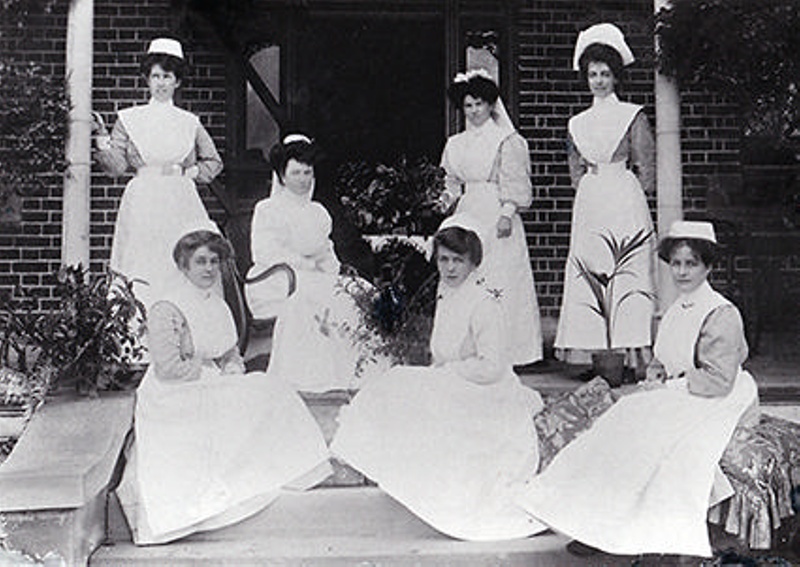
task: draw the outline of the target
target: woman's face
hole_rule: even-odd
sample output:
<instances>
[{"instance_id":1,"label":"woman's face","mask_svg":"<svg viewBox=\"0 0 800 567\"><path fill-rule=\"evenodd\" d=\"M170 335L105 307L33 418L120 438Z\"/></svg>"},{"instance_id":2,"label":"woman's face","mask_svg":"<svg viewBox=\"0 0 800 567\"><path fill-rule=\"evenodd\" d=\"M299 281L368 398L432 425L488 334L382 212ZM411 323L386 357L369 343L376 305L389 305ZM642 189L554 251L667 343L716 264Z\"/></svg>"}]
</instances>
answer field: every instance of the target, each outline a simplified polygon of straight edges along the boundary
<instances>
[{"instance_id":1,"label":"woman's face","mask_svg":"<svg viewBox=\"0 0 800 567\"><path fill-rule=\"evenodd\" d=\"M311 190L314 179L314 169L312 165L306 164L293 159L289 159L284 174L284 185L292 192L298 195L305 195Z\"/></svg>"},{"instance_id":2,"label":"woman's face","mask_svg":"<svg viewBox=\"0 0 800 567\"><path fill-rule=\"evenodd\" d=\"M441 280L450 287L458 287L463 283L476 267L467 254L461 254L442 246L438 246L436 259L437 265Z\"/></svg>"},{"instance_id":3,"label":"woman's face","mask_svg":"<svg viewBox=\"0 0 800 567\"><path fill-rule=\"evenodd\" d=\"M591 92L595 97L604 98L613 93L615 89L616 80L612 71L606 62L590 62L587 67L587 75L588 85Z\"/></svg>"},{"instance_id":4,"label":"woman's face","mask_svg":"<svg viewBox=\"0 0 800 567\"><path fill-rule=\"evenodd\" d=\"M185 266L180 269L193 284L202 289L209 289L215 285L220 277L220 260L219 255L204 245L196 249L189 259Z\"/></svg>"},{"instance_id":5,"label":"woman's face","mask_svg":"<svg viewBox=\"0 0 800 567\"><path fill-rule=\"evenodd\" d=\"M173 99L175 91L180 83L173 71L165 71L160 64L153 64L147 79L150 92L152 98L159 102L167 102Z\"/></svg>"},{"instance_id":6,"label":"woman's face","mask_svg":"<svg viewBox=\"0 0 800 567\"><path fill-rule=\"evenodd\" d=\"M711 270L711 267L705 265L700 257L691 247L686 244L680 244L670 253L670 269L675 284L679 291L683 293L688 293L694 290L705 282Z\"/></svg>"},{"instance_id":7,"label":"woman's face","mask_svg":"<svg viewBox=\"0 0 800 567\"><path fill-rule=\"evenodd\" d=\"M469 123L476 127L483 125L491 116L492 105L482 99L474 97L468 94L464 98L463 105L463 109L465 116Z\"/></svg>"}]
</instances>

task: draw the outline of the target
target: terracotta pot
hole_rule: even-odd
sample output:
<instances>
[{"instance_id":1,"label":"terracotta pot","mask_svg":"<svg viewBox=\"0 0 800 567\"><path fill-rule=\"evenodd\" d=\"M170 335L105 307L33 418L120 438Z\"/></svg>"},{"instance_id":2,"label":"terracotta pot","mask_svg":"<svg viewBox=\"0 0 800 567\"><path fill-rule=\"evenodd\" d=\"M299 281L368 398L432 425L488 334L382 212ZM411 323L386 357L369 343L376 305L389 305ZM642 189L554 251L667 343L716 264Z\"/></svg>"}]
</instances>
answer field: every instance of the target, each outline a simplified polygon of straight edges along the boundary
<instances>
[{"instance_id":1,"label":"terracotta pot","mask_svg":"<svg viewBox=\"0 0 800 567\"><path fill-rule=\"evenodd\" d=\"M611 351L600 351L592 354L592 362L595 375L601 376L608 382L611 387L617 387L621 386L623 382L625 355L624 353Z\"/></svg>"}]
</instances>

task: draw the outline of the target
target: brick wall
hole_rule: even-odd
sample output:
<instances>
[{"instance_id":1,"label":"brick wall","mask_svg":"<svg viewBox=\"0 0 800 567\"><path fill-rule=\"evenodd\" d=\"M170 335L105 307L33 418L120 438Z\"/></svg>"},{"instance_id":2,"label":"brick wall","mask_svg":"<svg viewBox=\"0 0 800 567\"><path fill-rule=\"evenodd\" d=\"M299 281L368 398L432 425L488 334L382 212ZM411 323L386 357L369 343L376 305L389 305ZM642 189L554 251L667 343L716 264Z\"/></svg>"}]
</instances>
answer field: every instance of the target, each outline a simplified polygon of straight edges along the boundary
<instances>
[{"instance_id":1,"label":"brick wall","mask_svg":"<svg viewBox=\"0 0 800 567\"><path fill-rule=\"evenodd\" d=\"M592 103L587 88L571 69L572 46L579 30L599 21L615 21L624 30L639 61L629 68L621 98L643 104L654 126L651 0L526 0L520 2L517 45L518 55L520 130L529 141L532 153L535 196L533 208L525 216L543 318L554 320L558 315L565 257L567 253L573 192L569 179L565 149L567 119ZM174 33L178 25L168 0L95 0L95 28L94 107L112 124L116 110L147 100L146 86L138 71L139 57L152 37L164 33ZM682 134L685 190L684 205L689 212L703 211L709 176L738 169L738 136L734 108L708 95L686 93L682 103L683 129ZM0 287L22 282L48 296L48 275L59 265L61 233L61 179L54 175L50 189L25 199L22 225L0 230ZM181 105L199 115L225 158L225 63L222 51L209 30L194 28L182 32L191 69L181 92ZM41 62L54 73L63 77L67 2L57 2L54 14L35 18L24 30L1 29L0 47ZM112 179L95 169L92 180L91 269L101 271L108 259L117 206L127 179ZM221 213L215 199L205 187L203 197L217 219Z\"/></svg>"},{"instance_id":2,"label":"brick wall","mask_svg":"<svg viewBox=\"0 0 800 567\"><path fill-rule=\"evenodd\" d=\"M130 106L147 102L149 96L146 82L139 72L139 64L151 38L163 35L176 36L181 39L189 66L188 72L176 97L176 102L183 108L197 115L214 140L224 160L225 148L225 95L226 73L223 53L208 29L188 29L170 8L170 0L138 0L134 2L123 0L95 0L93 103L94 109L101 112L109 125L114 123L117 111ZM92 179L91 256L92 271L102 270L108 260L119 201L128 178L109 178L96 166ZM219 204L207 187L200 187L203 198L213 217L218 219L221 213Z\"/></svg>"}]
</instances>

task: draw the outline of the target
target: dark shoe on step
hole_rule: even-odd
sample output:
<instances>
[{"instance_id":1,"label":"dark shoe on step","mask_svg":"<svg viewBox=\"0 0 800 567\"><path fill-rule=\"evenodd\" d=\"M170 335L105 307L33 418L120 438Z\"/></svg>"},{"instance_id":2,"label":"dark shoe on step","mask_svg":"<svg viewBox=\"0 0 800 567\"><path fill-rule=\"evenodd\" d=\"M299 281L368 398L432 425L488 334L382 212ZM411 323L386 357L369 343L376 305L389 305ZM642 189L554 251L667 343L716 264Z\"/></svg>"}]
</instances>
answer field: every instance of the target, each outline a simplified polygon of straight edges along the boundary
<instances>
[{"instance_id":1,"label":"dark shoe on step","mask_svg":"<svg viewBox=\"0 0 800 567\"><path fill-rule=\"evenodd\" d=\"M570 554L580 557L587 557L601 553L603 553L598 549L585 544L577 540L573 540L567 544L566 549Z\"/></svg>"}]
</instances>

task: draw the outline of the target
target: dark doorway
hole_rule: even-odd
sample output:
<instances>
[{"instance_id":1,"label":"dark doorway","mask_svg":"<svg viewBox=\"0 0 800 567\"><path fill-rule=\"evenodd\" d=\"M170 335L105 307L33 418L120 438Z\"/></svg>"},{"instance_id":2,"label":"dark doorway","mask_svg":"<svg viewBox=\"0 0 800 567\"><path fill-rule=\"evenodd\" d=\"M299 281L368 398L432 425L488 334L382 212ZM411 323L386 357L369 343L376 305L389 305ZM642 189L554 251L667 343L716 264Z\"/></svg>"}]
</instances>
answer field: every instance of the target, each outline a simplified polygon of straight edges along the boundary
<instances>
[{"instance_id":1,"label":"dark doorway","mask_svg":"<svg viewBox=\"0 0 800 567\"><path fill-rule=\"evenodd\" d=\"M347 220L334 189L334 180L340 165L350 161L364 161L368 163L394 163L401 155L410 158L426 157L433 163L438 163L445 138L445 58L443 18L390 18L379 15L323 15L310 13L298 18L293 25L287 79L292 130L302 131L314 137L325 155L316 168L317 182L315 198L324 204L335 220L333 237L340 260L366 273L373 272L372 257L360 235Z\"/></svg>"},{"instance_id":2,"label":"dark doorway","mask_svg":"<svg viewBox=\"0 0 800 567\"><path fill-rule=\"evenodd\" d=\"M359 160L390 162L402 154L412 157L425 156L437 162L444 140L444 25L442 19L404 19L381 17L335 17L309 16L296 27L293 92L290 98L294 120L299 129L311 133L326 151L332 163Z\"/></svg>"}]
</instances>

